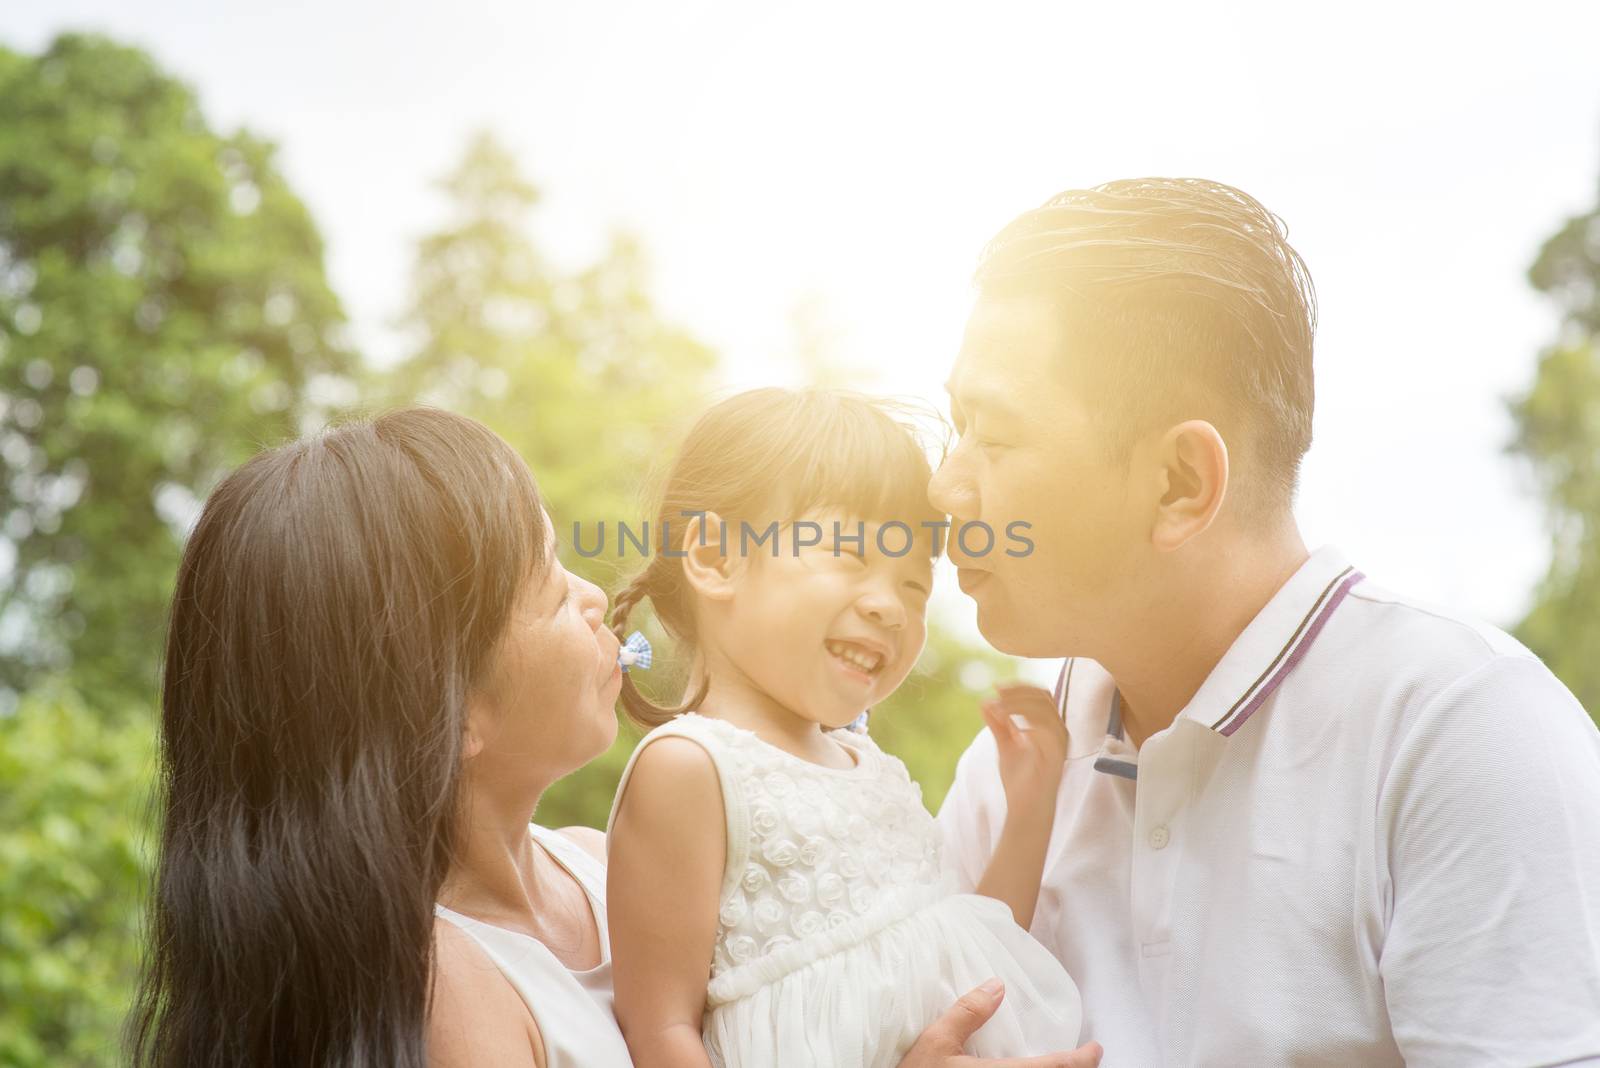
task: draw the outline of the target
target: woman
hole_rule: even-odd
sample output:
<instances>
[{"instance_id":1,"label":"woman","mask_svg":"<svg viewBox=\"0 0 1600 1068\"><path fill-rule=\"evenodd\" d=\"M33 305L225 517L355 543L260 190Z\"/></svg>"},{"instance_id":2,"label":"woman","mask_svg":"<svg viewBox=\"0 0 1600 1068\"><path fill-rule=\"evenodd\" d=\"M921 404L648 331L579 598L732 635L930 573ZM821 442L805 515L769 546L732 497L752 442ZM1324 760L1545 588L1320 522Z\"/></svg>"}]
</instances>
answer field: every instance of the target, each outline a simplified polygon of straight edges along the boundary
<instances>
[{"instance_id":1,"label":"woman","mask_svg":"<svg viewBox=\"0 0 1600 1068\"><path fill-rule=\"evenodd\" d=\"M604 626L604 594L561 566L531 473L505 442L477 423L441 411L411 408L286 445L253 458L214 490L183 553L169 628L162 700L162 830L146 970L130 1024L131 1057L136 1065L185 1066L627 1066L627 1051L611 1013L601 836L587 828L555 833L529 824L543 790L607 749L616 732L617 640ZM1000 993L978 990L960 1000L907 1057L906 1065L961 1064L960 1044L997 1006ZM1032 1068L1095 1064L1071 1054L1025 1062Z\"/></svg>"}]
</instances>

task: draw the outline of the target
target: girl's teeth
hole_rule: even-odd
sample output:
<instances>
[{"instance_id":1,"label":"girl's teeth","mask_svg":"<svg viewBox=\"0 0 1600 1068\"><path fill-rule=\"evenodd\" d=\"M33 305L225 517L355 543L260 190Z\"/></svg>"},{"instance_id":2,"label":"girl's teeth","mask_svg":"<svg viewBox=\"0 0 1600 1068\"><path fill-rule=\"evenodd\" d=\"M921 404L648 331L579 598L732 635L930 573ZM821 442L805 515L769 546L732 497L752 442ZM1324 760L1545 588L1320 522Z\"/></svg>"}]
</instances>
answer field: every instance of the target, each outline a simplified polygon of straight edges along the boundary
<instances>
[{"instance_id":1,"label":"girl's teeth","mask_svg":"<svg viewBox=\"0 0 1600 1068\"><path fill-rule=\"evenodd\" d=\"M881 658L874 655L863 655L846 646L830 643L829 649L838 657L868 673L875 671L880 664Z\"/></svg>"}]
</instances>

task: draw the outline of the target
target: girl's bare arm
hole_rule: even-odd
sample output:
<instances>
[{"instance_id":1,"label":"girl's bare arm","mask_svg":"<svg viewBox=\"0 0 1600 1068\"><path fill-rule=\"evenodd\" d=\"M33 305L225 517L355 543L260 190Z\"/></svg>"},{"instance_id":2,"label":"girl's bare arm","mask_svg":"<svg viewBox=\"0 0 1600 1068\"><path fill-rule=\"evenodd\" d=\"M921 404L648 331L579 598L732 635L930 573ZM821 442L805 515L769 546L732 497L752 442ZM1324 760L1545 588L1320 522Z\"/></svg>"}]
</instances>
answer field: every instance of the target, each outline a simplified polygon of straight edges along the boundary
<instances>
[{"instance_id":1,"label":"girl's bare arm","mask_svg":"<svg viewBox=\"0 0 1600 1068\"><path fill-rule=\"evenodd\" d=\"M718 775L709 755L696 742L668 735L649 744L637 758L609 835L607 899L612 949L616 1015L637 1068L710 1068L701 1039L701 1024L717 926L718 903L726 855L725 819Z\"/></svg>"}]
</instances>

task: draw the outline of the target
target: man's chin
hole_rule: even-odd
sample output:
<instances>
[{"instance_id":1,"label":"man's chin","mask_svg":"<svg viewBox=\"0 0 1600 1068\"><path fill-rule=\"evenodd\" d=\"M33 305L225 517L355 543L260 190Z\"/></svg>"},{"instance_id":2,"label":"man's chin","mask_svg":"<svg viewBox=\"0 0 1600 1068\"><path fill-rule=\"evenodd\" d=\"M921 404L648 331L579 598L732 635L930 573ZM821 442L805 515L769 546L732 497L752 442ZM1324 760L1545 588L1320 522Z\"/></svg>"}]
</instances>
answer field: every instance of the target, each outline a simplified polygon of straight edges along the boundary
<instances>
[{"instance_id":1,"label":"man's chin","mask_svg":"<svg viewBox=\"0 0 1600 1068\"><path fill-rule=\"evenodd\" d=\"M978 629L987 643L997 651L1010 655L1026 655L1018 651L1018 647L1026 643L1026 629L1020 625L1013 612L1004 607L980 601L977 614Z\"/></svg>"},{"instance_id":2,"label":"man's chin","mask_svg":"<svg viewBox=\"0 0 1600 1068\"><path fill-rule=\"evenodd\" d=\"M1008 655L1033 659L1046 659L1065 655L1056 649L1050 639L1047 627L1037 624L1031 625L1009 606L980 604L977 617L978 629L987 643L998 652Z\"/></svg>"}]
</instances>

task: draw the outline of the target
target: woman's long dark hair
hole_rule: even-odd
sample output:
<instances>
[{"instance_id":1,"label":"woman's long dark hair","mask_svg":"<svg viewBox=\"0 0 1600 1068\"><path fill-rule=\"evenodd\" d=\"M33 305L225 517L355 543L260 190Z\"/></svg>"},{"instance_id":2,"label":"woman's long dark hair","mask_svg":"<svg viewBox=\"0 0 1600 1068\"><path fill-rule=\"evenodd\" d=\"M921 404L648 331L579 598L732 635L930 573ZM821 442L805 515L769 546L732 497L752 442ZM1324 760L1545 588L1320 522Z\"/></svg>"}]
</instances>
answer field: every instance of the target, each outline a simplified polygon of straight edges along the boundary
<instances>
[{"instance_id":1,"label":"woman's long dark hair","mask_svg":"<svg viewBox=\"0 0 1600 1068\"><path fill-rule=\"evenodd\" d=\"M501 636L521 585L544 567L545 522L532 474L509 446L481 424L437 410L406 409L271 450L247 462L213 491L185 548L172 606L162 694L162 831L145 971L128 1028L131 1060L139 1066L424 1066L435 897L447 871L455 838L467 693Z\"/></svg>"}]
</instances>

